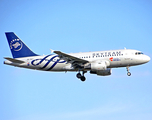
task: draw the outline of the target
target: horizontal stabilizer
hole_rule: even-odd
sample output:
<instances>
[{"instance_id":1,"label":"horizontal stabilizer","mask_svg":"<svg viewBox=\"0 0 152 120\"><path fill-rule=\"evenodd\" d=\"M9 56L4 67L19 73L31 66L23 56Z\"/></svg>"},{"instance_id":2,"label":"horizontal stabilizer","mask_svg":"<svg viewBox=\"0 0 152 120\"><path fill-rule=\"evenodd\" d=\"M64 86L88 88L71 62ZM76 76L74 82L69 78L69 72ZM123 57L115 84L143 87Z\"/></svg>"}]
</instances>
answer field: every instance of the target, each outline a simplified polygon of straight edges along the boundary
<instances>
[{"instance_id":1,"label":"horizontal stabilizer","mask_svg":"<svg viewBox=\"0 0 152 120\"><path fill-rule=\"evenodd\" d=\"M5 57L4 58L14 63L24 63L24 61L19 60L11 58Z\"/></svg>"}]
</instances>

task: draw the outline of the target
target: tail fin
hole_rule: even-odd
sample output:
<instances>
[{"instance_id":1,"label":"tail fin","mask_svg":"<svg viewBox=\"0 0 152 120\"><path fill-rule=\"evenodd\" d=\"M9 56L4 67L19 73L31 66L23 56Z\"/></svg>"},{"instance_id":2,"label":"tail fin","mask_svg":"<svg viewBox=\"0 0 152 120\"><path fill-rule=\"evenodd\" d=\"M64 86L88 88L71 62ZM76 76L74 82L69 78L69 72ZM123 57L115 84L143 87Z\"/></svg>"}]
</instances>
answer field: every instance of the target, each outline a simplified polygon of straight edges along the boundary
<instances>
[{"instance_id":1,"label":"tail fin","mask_svg":"<svg viewBox=\"0 0 152 120\"><path fill-rule=\"evenodd\" d=\"M27 57L32 56L39 56L33 52L22 42L20 38L16 36L13 32L7 32L5 33L8 41L8 43L10 47L11 52L13 56L13 58Z\"/></svg>"}]
</instances>

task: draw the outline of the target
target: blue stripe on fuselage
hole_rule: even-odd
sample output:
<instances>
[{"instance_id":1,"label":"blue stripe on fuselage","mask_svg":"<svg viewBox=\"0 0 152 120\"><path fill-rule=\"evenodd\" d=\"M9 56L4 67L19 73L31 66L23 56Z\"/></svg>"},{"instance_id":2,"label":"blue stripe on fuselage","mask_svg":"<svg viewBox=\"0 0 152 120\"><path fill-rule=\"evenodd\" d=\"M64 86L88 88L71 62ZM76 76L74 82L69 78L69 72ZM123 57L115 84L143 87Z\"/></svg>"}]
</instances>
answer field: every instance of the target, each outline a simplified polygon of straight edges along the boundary
<instances>
[{"instance_id":1,"label":"blue stripe on fuselage","mask_svg":"<svg viewBox=\"0 0 152 120\"><path fill-rule=\"evenodd\" d=\"M46 70L48 71L54 68L56 64L61 60L59 59L48 69Z\"/></svg>"},{"instance_id":2,"label":"blue stripe on fuselage","mask_svg":"<svg viewBox=\"0 0 152 120\"><path fill-rule=\"evenodd\" d=\"M54 56L50 59L49 60L45 58L51 57L50 56L52 55L48 55L46 56L42 59L36 59L31 62L32 65L35 66L36 66L42 63L42 62L47 60L47 62L43 67L39 68L42 69L46 68L49 64L50 62L54 62L52 66L48 69L46 70L48 71L54 68L57 63L63 63L67 62L63 60L64 61L60 61L60 59L55 60L57 61L52 60L57 57L58 57L58 55ZM33 63L36 61L39 60L41 61L36 64Z\"/></svg>"}]
</instances>

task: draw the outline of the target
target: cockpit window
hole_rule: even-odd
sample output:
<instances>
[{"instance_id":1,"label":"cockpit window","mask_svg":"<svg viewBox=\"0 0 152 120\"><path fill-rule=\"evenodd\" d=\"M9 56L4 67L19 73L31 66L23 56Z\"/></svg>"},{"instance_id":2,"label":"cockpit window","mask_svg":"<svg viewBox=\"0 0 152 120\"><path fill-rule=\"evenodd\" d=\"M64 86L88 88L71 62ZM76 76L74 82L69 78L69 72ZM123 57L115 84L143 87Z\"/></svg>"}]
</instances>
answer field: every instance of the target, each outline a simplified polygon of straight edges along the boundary
<instances>
[{"instance_id":1,"label":"cockpit window","mask_svg":"<svg viewBox=\"0 0 152 120\"><path fill-rule=\"evenodd\" d=\"M144 53L141 52L136 52L135 55L140 55Z\"/></svg>"}]
</instances>

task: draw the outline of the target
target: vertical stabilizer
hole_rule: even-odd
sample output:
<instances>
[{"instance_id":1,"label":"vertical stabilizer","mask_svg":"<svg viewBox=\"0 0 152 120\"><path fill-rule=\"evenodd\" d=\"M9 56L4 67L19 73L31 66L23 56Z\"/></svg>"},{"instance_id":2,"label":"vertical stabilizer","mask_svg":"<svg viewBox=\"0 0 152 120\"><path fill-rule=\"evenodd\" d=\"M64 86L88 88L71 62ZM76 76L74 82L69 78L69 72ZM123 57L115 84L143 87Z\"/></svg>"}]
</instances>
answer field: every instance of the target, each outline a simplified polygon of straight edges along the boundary
<instances>
[{"instance_id":1,"label":"vertical stabilizer","mask_svg":"<svg viewBox=\"0 0 152 120\"><path fill-rule=\"evenodd\" d=\"M38 55L31 51L21 40L21 39L12 32L7 32L5 33L8 41L8 43L10 47L10 48L13 58L27 57L32 56L38 56Z\"/></svg>"}]
</instances>

